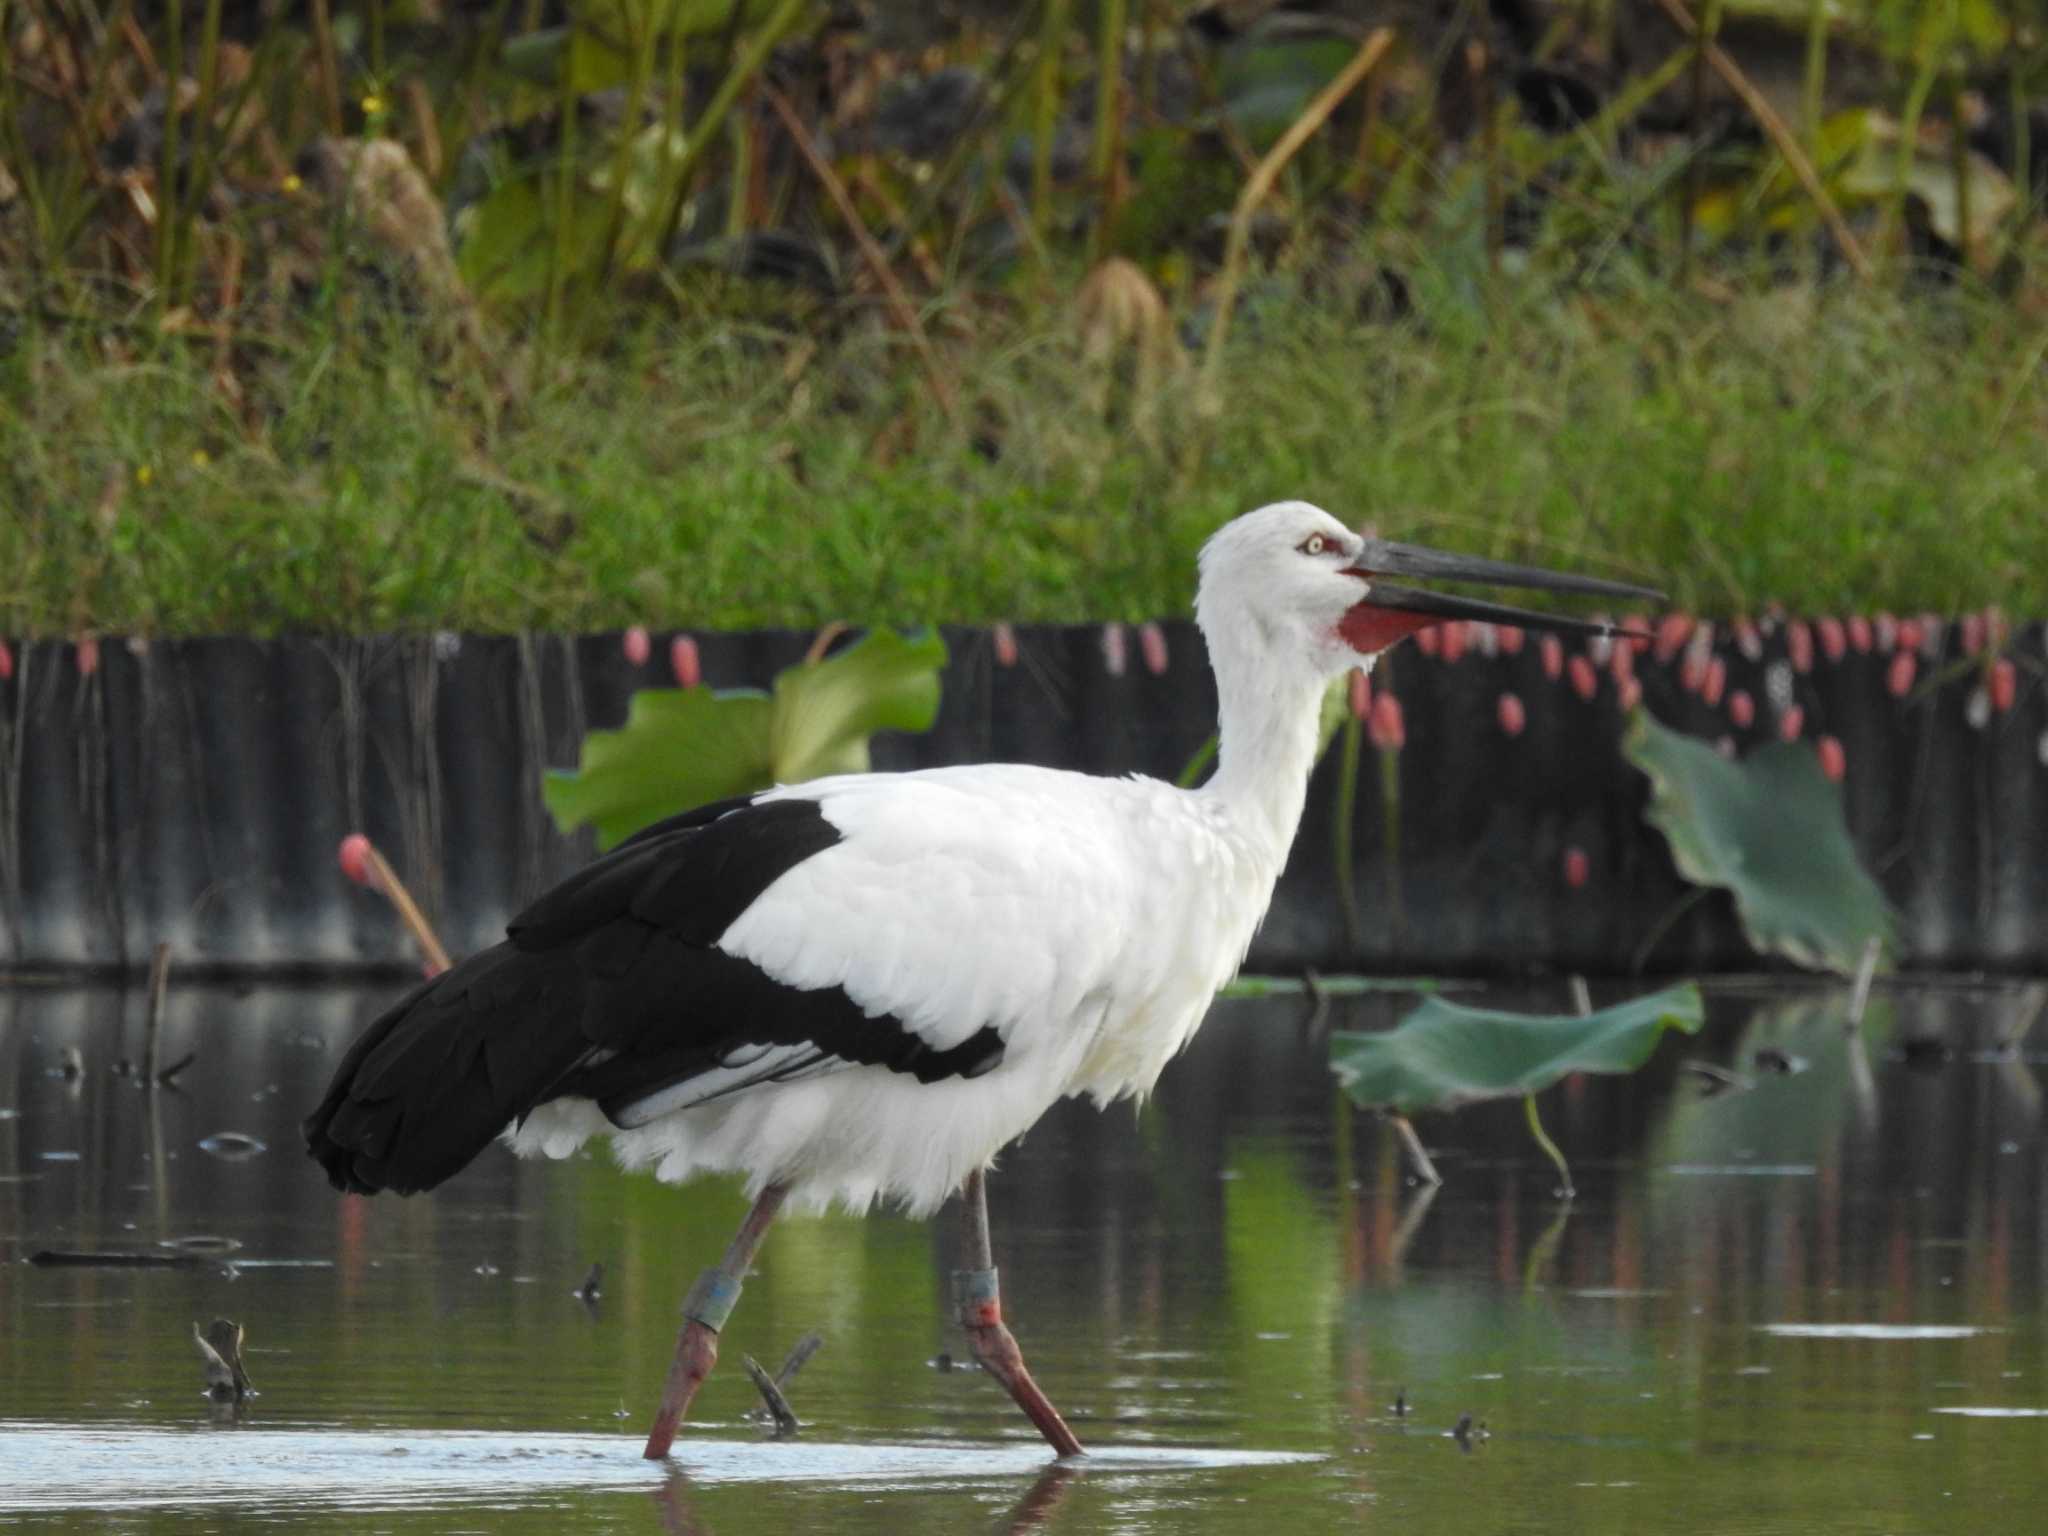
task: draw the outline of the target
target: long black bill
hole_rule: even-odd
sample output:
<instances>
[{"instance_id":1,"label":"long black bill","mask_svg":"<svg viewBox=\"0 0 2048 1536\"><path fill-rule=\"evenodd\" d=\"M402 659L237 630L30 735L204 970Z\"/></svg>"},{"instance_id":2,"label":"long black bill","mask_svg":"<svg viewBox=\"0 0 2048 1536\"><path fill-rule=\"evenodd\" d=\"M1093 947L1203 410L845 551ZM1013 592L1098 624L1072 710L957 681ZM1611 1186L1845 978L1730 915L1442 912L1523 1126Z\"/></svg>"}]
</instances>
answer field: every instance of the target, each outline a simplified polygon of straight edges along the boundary
<instances>
[{"instance_id":1,"label":"long black bill","mask_svg":"<svg viewBox=\"0 0 2048 1536\"><path fill-rule=\"evenodd\" d=\"M1603 579L1558 573L1487 559L1451 554L1386 540L1368 539L1350 570L1371 582L1363 601L1366 606L1414 615L1430 623L1464 619L1590 635L1623 635L1646 640L1651 637L1619 625L1527 610L1504 604L1393 584L1379 578L1392 575L1653 602L1661 602L1665 594L1650 588Z\"/></svg>"}]
</instances>

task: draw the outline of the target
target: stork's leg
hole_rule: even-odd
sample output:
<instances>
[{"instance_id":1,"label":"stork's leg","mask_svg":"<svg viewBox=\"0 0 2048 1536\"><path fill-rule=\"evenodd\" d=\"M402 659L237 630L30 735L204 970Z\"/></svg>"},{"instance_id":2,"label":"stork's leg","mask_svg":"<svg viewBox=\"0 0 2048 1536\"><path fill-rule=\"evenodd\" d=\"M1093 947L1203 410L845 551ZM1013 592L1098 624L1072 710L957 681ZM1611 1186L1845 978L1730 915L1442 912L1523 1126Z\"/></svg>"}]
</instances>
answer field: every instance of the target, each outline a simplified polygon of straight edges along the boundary
<instances>
[{"instance_id":1,"label":"stork's leg","mask_svg":"<svg viewBox=\"0 0 2048 1536\"><path fill-rule=\"evenodd\" d=\"M1082 1446L1059 1413L1031 1378L1017 1343L1002 1320L998 1280L993 1261L983 1171L970 1173L961 1190L966 1257L973 1267L954 1272L956 1302L975 1357L1003 1386L1061 1457L1085 1454Z\"/></svg>"},{"instance_id":2,"label":"stork's leg","mask_svg":"<svg viewBox=\"0 0 2048 1536\"><path fill-rule=\"evenodd\" d=\"M678 1424L685 1417L696 1392L716 1363L718 1336L739 1297L744 1280L765 1235L788 1191L785 1185L771 1184L762 1192L719 1264L702 1273L683 1304L685 1321L665 1384L660 1407L643 1453L647 1460L667 1457Z\"/></svg>"}]
</instances>

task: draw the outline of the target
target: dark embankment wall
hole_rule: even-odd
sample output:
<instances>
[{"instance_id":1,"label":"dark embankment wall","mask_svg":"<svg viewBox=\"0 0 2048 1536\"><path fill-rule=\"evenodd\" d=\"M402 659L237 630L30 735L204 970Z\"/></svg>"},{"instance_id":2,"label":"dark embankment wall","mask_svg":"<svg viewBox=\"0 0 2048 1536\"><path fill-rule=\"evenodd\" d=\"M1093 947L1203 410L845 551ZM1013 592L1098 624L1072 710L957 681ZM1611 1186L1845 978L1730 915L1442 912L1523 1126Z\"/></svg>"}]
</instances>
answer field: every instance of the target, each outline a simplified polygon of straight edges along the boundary
<instances>
[{"instance_id":1,"label":"dark embankment wall","mask_svg":"<svg viewBox=\"0 0 2048 1536\"><path fill-rule=\"evenodd\" d=\"M559 837L537 798L542 768L573 765L584 729L619 725L634 688L668 683L660 638L644 668L626 662L618 637L419 637L99 643L94 666L70 643L22 644L0 689L0 959L13 967L142 967L156 941L169 940L182 964L350 968L417 963L388 906L338 875L335 846L349 830L364 829L388 852L459 953L492 941L522 901L590 856L588 840ZM1534 643L1517 654L1438 660L1405 645L1380 676L1404 704L1407 746L1398 754L1398 848L1391 844L1379 753L1364 751L1355 818L1357 933L1348 934L1331 847L1339 752L1318 768L1297 850L1251 960L1253 968L1465 972L1626 969L1659 928L1651 969L1743 968L1755 963L1718 894L1672 915L1686 895L1661 838L1641 822L1647 784L1620 756L1616 683L1604 672L1591 701L1547 675ZM1948 969L2048 970L2048 778L2042 628L2029 625L2009 645L2021 662L2015 706L1973 726L1968 699L1983 677L1952 630L1918 662L1919 691L1902 702L1887 689L1888 656L1855 652L1793 675L1780 631L1755 659L1726 644L1727 686L1759 701L1751 742L1776 731L1766 669L1791 682L1809 740L1832 734L1845 746L1848 820L1858 845L1899 909L1907 963ZM952 630L941 721L928 735L879 740L878 767L1017 759L1100 772L1175 775L1210 732L1214 699L1199 638L1187 624L1166 624L1164 669L1136 631L1078 627L1019 629L1017 662L1003 667L988 631ZM703 677L715 686L764 685L810 643L803 633L700 636ZM1662 720L1711 738L1729 732L1728 710L1682 688L1678 663L1639 662L1646 706ZM1527 730L1509 738L1496 719L1504 689L1527 702ZM1588 879L1575 889L1564 876L1567 849L1584 850Z\"/></svg>"}]
</instances>

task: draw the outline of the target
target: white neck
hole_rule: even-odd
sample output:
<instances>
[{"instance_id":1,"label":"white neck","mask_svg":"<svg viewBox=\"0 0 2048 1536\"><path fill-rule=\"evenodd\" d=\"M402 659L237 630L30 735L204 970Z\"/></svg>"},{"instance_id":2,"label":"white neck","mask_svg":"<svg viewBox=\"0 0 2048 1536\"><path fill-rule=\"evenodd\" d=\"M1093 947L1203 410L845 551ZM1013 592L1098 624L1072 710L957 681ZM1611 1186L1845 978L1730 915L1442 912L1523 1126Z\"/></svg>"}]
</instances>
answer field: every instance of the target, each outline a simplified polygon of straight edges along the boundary
<instances>
[{"instance_id":1,"label":"white neck","mask_svg":"<svg viewBox=\"0 0 2048 1536\"><path fill-rule=\"evenodd\" d=\"M1275 877L1294 839L1306 798L1307 782L1317 755L1323 681L1296 668L1277 666L1248 630L1232 635L1233 644L1209 647L1219 695L1218 767L1198 793L1224 803L1271 848Z\"/></svg>"}]
</instances>

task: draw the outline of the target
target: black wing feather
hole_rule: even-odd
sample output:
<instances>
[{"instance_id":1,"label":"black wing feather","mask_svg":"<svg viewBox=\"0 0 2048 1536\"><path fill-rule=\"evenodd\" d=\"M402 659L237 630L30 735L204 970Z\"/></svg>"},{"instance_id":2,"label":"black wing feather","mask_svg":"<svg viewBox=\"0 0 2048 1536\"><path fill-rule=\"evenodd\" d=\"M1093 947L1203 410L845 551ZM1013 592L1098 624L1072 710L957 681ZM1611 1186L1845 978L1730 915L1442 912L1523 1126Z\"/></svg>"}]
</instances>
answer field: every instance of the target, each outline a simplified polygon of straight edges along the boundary
<instances>
[{"instance_id":1,"label":"black wing feather","mask_svg":"<svg viewBox=\"0 0 2048 1536\"><path fill-rule=\"evenodd\" d=\"M836 843L840 836L813 801L792 797L755 806L750 799L720 802L649 827L535 901L510 923L507 939L418 988L368 1027L343 1058L326 1096L304 1124L308 1147L337 1188L362 1193L428 1190L460 1170L503 1129L549 1099L570 1095L593 1098L613 1121L647 1096L706 1072L743 1047L811 1044L815 1053L764 1073L763 1082L815 1067L830 1057L907 1072L926 1082L986 1072L1003 1059L1003 1038L988 1026L952 1048L937 1051L894 1016L869 1017L839 988L796 990L714 947L719 936L784 872Z\"/></svg>"}]
</instances>

